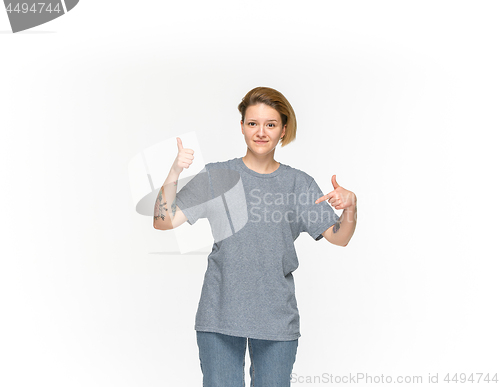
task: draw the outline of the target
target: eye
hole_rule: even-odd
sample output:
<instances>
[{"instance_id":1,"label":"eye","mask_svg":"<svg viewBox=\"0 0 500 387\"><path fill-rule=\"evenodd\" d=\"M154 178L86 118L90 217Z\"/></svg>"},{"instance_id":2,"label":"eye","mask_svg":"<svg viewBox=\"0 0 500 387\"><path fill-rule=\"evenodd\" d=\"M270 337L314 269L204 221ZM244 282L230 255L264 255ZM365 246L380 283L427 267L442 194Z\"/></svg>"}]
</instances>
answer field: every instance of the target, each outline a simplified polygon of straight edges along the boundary
<instances>
[{"instance_id":1,"label":"eye","mask_svg":"<svg viewBox=\"0 0 500 387\"><path fill-rule=\"evenodd\" d=\"M272 123L268 124L271 125L273 127L276 125Z\"/></svg>"},{"instance_id":2,"label":"eye","mask_svg":"<svg viewBox=\"0 0 500 387\"><path fill-rule=\"evenodd\" d=\"M251 126L256 123L252 122L249 122L248 125Z\"/></svg>"}]
</instances>

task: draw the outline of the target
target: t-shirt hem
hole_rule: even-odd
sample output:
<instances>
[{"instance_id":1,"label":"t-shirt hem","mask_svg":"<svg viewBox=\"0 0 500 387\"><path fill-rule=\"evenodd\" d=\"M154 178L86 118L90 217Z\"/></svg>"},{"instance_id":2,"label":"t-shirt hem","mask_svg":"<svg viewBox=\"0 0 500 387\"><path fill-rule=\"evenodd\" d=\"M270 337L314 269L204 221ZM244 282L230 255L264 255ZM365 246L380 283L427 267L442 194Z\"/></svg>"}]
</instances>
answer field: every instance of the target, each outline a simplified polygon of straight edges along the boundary
<instances>
[{"instance_id":1,"label":"t-shirt hem","mask_svg":"<svg viewBox=\"0 0 500 387\"><path fill-rule=\"evenodd\" d=\"M231 336L241 337L245 337L253 339L267 340L278 341L290 341L298 339L301 335L298 333L291 335L277 335L269 334L251 333L239 331L222 329L218 328L212 328L195 325L195 330L197 331L212 332L219 333Z\"/></svg>"}]
</instances>

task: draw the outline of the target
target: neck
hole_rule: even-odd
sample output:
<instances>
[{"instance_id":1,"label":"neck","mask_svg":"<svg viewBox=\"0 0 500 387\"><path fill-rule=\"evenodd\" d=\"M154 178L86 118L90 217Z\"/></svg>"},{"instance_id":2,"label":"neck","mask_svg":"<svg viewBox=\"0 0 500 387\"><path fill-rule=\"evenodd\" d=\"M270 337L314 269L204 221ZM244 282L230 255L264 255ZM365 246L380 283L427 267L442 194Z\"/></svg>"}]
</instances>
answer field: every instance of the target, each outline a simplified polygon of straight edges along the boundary
<instances>
[{"instance_id":1,"label":"neck","mask_svg":"<svg viewBox=\"0 0 500 387\"><path fill-rule=\"evenodd\" d=\"M258 173L266 174L274 172L278 168L280 164L274 160L274 152L264 155L256 155L247 149L247 153L242 159L246 166L250 169Z\"/></svg>"}]
</instances>

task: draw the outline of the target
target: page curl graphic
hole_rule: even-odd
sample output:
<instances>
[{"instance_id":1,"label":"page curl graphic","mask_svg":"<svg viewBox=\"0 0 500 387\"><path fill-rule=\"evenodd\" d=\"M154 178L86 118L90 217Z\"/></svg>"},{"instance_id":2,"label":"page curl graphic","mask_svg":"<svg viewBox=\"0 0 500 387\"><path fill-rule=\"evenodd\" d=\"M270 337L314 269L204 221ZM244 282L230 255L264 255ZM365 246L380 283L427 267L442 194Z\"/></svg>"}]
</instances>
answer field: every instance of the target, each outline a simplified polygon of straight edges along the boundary
<instances>
[{"instance_id":1,"label":"page curl graphic","mask_svg":"<svg viewBox=\"0 0 500 387\"><path fill-rule=\"evenodd\" d=\"M132 199L135 205L135 211L141 215L153 218L155 201L159 190L166 178L177 153L177 141L175 136L145 148L131 159L128 166ZM201 219L192 226L186 223L173 230L181 254L211 246L213 242L209 223L207 219ZM182 188L189 180L203 169L205 165L200 146L195 131L177 135L182 139L185 148L193 149L195 153L195 158L190 168L184 170L180 176L178 190Z\"/></svg>"}]
</instances>

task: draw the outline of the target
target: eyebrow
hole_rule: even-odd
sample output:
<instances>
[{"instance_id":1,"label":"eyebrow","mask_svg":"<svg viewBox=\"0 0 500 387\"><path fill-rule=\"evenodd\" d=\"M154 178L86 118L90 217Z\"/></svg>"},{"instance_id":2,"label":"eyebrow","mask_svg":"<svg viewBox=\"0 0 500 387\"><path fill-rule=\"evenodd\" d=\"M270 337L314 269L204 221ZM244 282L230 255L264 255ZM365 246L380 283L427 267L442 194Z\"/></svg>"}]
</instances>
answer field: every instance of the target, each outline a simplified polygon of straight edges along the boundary
<instances>
[{"instance_id":1,"label":"eyebrow","mask_svg":"<svg viewBox=\"0 0 500 387\"><path fill-rule=\"evenodd\" d=\"M277 120L273 119L269 120L265 120L268 121L272 121L279 122ZM252 120L256 120L258 119L250 118L249 117L248 121Z\"/></svg>"}]
</instances>

